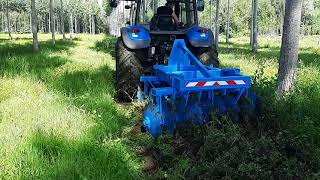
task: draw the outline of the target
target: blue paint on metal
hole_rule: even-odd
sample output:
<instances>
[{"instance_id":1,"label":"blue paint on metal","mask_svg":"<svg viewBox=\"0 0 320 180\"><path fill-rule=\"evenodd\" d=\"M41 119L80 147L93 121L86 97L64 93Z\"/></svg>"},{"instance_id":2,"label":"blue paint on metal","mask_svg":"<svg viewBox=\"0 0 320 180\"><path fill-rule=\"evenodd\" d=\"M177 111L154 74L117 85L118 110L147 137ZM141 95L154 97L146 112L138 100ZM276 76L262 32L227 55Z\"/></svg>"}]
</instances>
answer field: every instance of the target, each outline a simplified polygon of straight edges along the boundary
<instances>
[{"instance_id":1,"label":"blue paint on metal","mask_svg":"<svg viewBox=\"0 0 320 180\"><path fill-rule=\"evenodd\" d=\"M194 47L210 47L214 45L214 38L213 34L211 30L203 27L193 26L195 27L190 28L186 34L186 40Z\"/></svg>"},{"instance_id":2,"label":"blue paint on metal","mask_svg":"<svg viewBox=\"0 0 320 180\"><path fill-rule=\"evenodd\" d=\"M168 65L153 65L153 76L141 76L140 80L144 83L144 97L150 96L151 102L145 107L143 125L153 138L159 137L163 131L167 131L172 134L175 131L177 124L186 124L190 122L196 125L203 125L209 121L210 112L213 112L215 108L218 115L222 116L228 112L239 113L240 109L238 102L241 96L246 96L251 84L251 78L240 74L240 69L221 69L203 65L188 49L183 39L177 39L174 43L169 59ZM254 99L254 97L248 96L249 98Z\"/></svg>"},{"instance_id":3,"label":"blue paint on metal","mask_svg":"<svg viewBox=\"0 0 320 180\"><path fill-rule=\"evenodd\" d=\"M187 37L188 37L195 40L196 39L208 39L209 33L209 29L202 27L197 26L190 28L188 32L187 33ZM202 33L201 32L202 30L206 30Z\"/></svg>"},{"instance_id":4,"label":"blue paint on metal","mask_svg":"<svg viewBox=\"0 0 320 180\"><path fill-rule=\"evenodd\" d=\"M128 26L127 29L129 37L132 40L146 40L150 39L150 35L149 31L145 28L140 26ZM136 33L132 33L131 31L133 30L137 31Z\"/></svg>"}]
</instances>

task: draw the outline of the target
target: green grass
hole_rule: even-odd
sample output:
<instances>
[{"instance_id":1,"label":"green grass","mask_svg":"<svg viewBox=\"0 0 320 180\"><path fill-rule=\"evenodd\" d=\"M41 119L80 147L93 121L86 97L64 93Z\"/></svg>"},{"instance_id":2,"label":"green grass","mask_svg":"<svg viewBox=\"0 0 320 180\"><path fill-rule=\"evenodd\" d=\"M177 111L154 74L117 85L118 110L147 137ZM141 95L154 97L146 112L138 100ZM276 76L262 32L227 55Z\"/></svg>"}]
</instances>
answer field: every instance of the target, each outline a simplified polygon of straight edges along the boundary
<instances>
[{"instance_id":1,"label":"green grass","mask_svg":"<svg viewBox=\"0 0 320 180\"><path fill-rule=\"evenodd\" d=\"M119 104L113 99L115 92L113 79L115 66L114 57L114 49L115 38L103 36L78 35L76 39L63 41L59 38L56 45L52 47L49 34L40 34L40 52L33 52L31 35L13 35L14 40L9 41L6 35L0 33L0 179L142 179L167 178L171 179L228 178L246 178L271 177L285 179L319 176L320 162L320 49L317 43L318 36L301 38L298 73L295 91L281 100L275 97L276 78L280 41L278 37L259 37L259 50L257 54L251 54L247 38L239 38L231 39L231 44L221 43L219 50L221 63L225 67L239 67L243 73L251 75L254 80L253 90L263 98L265 104L263 114L257 126L245 124L234 125L225 119L213 121L214 125L210 127L195 128L189 132L180 132L177 137L163 136L156 141L152 140L148 134L136 133L137 124L141 119L141 105L128 105ZM157 162L157 169L150 172L143 172L144 162L149 156ZM136 151L142 147L152 150L144 155Z\"/></svg>"},{"instance_id":2,"label":"green grass","mask_svg":"<svg viewBox=\"0 0 320 180\"><path fill-rule=\"evenodd\" d=\"M129 113L114 102L113 97L114 93L113 80L114 62L111 55L95 51L95 42L102 39L102 36L79 36L77 41L63 41L59 39L55 47L52 46L48 35L40 35L40 41L41 52L33 53L30 39L23 39L12 41L3 40L0 44L0 108L0 157L0 179L85 179L126 179L140 176L139 161L125 143L121 132L129 123Z\"/></svg>"}]
</instances>

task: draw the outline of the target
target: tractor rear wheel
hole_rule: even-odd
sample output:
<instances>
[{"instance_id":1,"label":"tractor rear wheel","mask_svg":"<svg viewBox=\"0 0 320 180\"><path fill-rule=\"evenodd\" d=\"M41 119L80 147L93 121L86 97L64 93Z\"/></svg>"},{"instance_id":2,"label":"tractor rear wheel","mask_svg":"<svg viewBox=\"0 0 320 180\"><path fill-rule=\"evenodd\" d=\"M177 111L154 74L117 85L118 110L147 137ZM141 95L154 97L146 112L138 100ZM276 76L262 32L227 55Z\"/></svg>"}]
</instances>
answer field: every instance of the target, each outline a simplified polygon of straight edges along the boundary
<instances>
[{"instance_id":1,"label":"tractor rear wheel","mask_svg":"<svg viewBox=\"0 0 320 180\"><path fill-rule=\"evenodd\" d=\"M138 87L140 84L140 76L143 70L142 63L145 57L145 52L142 50L132 50L127 48L124 44L122 38L118 38L117 44L116 47L116 84L117 96L117 100L123 102L131 102L134 98L136 94Z\"/></svg>"},{"instance_id":2,"label":"tractor rear wheel","mask_svg":"<svg viewBox=\"0 0 320 180\"><path fill-rule=\"evenodd\" d=\"M198 48L195 50L195 54L204 65L214 65L212 66L218 68L220 64L219 61L218 57L218 53L216 47L214 46L215 47L203 48Z\"/></svg>"}]
</instances>

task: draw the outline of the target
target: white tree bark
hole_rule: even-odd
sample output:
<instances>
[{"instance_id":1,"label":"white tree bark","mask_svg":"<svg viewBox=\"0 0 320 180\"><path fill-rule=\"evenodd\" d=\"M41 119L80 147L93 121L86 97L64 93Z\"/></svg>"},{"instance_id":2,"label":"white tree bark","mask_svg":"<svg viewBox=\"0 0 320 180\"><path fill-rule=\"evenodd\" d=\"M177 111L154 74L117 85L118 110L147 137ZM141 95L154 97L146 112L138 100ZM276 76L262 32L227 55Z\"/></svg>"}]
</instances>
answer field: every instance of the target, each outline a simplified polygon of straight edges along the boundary
<instances>
[{"instance_id":1,"label":"white tree bark","mask_svg":"<svg viewBox=\"0 0 320 180\"><path fill-rule=\"evenodd\" d=\"M9 11L9 0L7 0L6 14L7 20L7 27L9 38L12 39L11 30L10 18Z\"/></svg>"},{"instance_id":2,"label":"white tree bark","mask_svg":"<svg viewBox=\"0 0 320 180\"><path fill-rule=\"evenodd\" d=\"M231 2L230 1L232 0L228 0L227 9L227 16L226 31L226 43L229 43L229 37L230 23L230 6Z\"/></svg>"},{"instance_id":3,"label":"white tree bark","mask_svg":"<svg viewBox=\"0 0 320 180\"><path fill-rule=\"evenodd\" d=\"M253 0L253 25L252 44L252 50L253 52L257 52L258 45L257 41L258 37L258 22L257 24L258 18L258 0Z\"/></svg>"},{"instance_id":4,"label":"white tree bark","mask_svg":"<svg viewBox=\"0 0 320 180\"><path fill-rule=\"evenodd\" d=\"M29 21L29 25L30 33L32 33L32 16L30 12Z\"/></svg>"},{"instance_id":5,"label":"white tree bark","mask_svg":"<svg viewBox=\"0 0 320 180\"><path fill-rule=\"evenodd\" d=\"M66 38L65 34L64 19L63 5L63 1L61 0L60 1L60 15L61 27L61 31L63 38L64 41Z\"/></svg>"},{"instance_id":6,"label":"white tree bark","mask_svg":"<svg viewBox=\"0 0 320 180\"><path fill-rule=\"evenodd\" d=\"M40 18L41 24L41 30L44 34L45 31L44 22L43 20L43 17Z\"/></svg>"},{"instance_id":7,"label":"white tree bark","mask_svg":"<svg viewBox=\"0 0 320 180\"><path fill-rule=\"evenodd\" d=\"M220 0L216 0L216 15L215 30L215 44L218 49L219 38L220 26L220 16L219 18L220 12Z\"/></svg>"},{"instance_id":8,"label":"white tree bark","mask_svg":"<svg viewBox=\"0 0 320 180\"><path fill-rule=\"evenodd\" d=\"M279 30L280 28L280 35L282 35L283 31L284 16L285 14L285 2L284 1L286 0L282 0L283 5L281 9L282 9L281 12L280 25Z\"/></svg>"},{"instance_id":9,"label":"white tree bark","mask_svg":"<svg viewBox=\"0 0 320 180\"><path fill-rule=\"evenodd\" d=\"M2 27L1 31L4 32L5 28L4 14L2 12L1 14L1 20L2 26L0 27Z\"/></svg>"},{"instance_id":10,"label":"white tree bark","mask_svg":"<svg viewBox=\"0 0 320 180\"><path fill-rule=\"evenodd\" d=\"M96 31L95 18L93 14L92 16L92 34L94 35Z\"/></svg>"},{"instance_id":11,"label":"white tree bark","mask_svg":"<svg viewBox=\"0 0 320 180\"><path fill-rule=\"evenodd\" d=\"M87 15L85 13L84 18L84 28L83 32L87 34L87 20L86 22L87 18Z\"/></svg>"},{"instance_id":12,"label":"white tree bark","mask_svg":"<svg viewBox=\"0 0 320 180\"><path fill-rule=\"evenodd\" d=\"M253 16L254 2L254 0L251 0L251 21L250 36L250 46L252 49L253 45L253 28L254 30Z\"/></svg>"},{"instance_id":13,"label":"white tree bark","mask_svg":"<svg viewBox=\"0 0 320 180\"><path fill-rule=\"evenodd\" d=\"M153 0L153 11L155 15L158 7L158 0Z\"/></svg>"},{"instance_id":14,"label":"white tree bark","mask_svg":"<svg viewBox=\"0 0 320 180\"><path fill-rule=\"evenodd\" d=\"M56 32L59 32L60 31L61 33L60 29L61 31L60 26L60 17L59 19L58 14L55 18L56 26Z\"/></svg>"},{"instance_id":15,"label":"white tree bark","mask_svg":"<svg viewBox=\"0 0 320 180\"><path fill-rule=\"evenodd\" d=\"M4 17L3 12L2 12L4 8L3 7L3 2L1 2L1 32L5 31L4 30Z\"/></svg>"},{"instance_id":16,"label":"white tree bark","mask_svg":"<svg viewBox=\"0 0 320 180\"><path fill-rule=\"evenodd\" d=\"M31 11L32 21L32 25L33 41L33 47L34 51L38 51L39 49L38 41L37 26L38 24L37 19L37 13L35 4L35 0L31 0Z\"/></svg>"},{"instance_id":17,"label":"white tree bark","mask_svg":"<svg viewBox=\"0 0 320 180\"><path fill-rule=\"evenodd\" d=\"M212 23L213 23L212 16L212 10L213 0L209 0L210 2L210 12L209 23L210 23L209 27L212 31L213 28Z\"/></svg>"},{"instance_id":18,"label":"white tree bark","mask_svg":"<svg viewBox=\"0 0 320 180\"><path fill-rule=\"evenodd\" d=\"M142 11L143 23L146 23L146 0L142 0Z\"/></svg>"},{"instance_id":19,"label":"white tree bark","mask_svg":"<svg viewBox=\"0 0 320 180\"><path fill-rule=\"evenodd\" d=\"M90 32L89 30L90 34L92 34L92 19L90 14L89 17L89 28Z\"/></svg>"},{"instance_id":20,"label":"white tree bark","mask_svg":"<svg viewBox=\"0 0 320 180\"><path fill-rule=\"evenodd\" d=\"M114 8L111 13L108 17L108 21L109 33L112 35L116 36L120 36L120 32L119 25L120 24L123 22L119 22L125 19L124 18L120 18L119 15L121 12L120 12L123 8L124 4L122 3L121 3L116 7L118 8Z\"/></svg>"},{"instance_id":21,"label":"white tree bark","mask_svg":"<svg viewBox=\"0 0 320 180\"><path fill-rule=\"evenodd\" d=\"M284 23L283 28L282 41L279 65L278 74L277 95L280 96L294 88L294 82L296 75L296 71L298 59L299 42L300 30L301 16L302 4L303 0L286 0L285 10Z\"/></svg>"},{"instance_id":22,"label":"white tree bark","mask_svg":"<svg viewBox=\"0 0 320 180\"><path fill-rule=\"evenodd\" d=\"M49 3L50 8L49 6L50 12L50 16L49 14L50 19L49 22L50 28L52 39L52 44L55 45L55 24L54 19L53 4L53 0L50 0L50 5Z\"/></svg>"},{"instance_id":23,"label":"white tree bark","mask_svg":"<svg viewBox=\"0 0 320 180\"><path fill-rule=\"evenodd\" d=\"M49 32L51 33L51 17L50 4L49 6L49 10L48 23ZM50 1L51 1L52 0L50 0Z\"/></svg>"},{"instance_id":24,"label":"white tree bark","mask_svg":"<svg viewBox=\"0 0 320 180\"><path fill-rule=\"evenodd\" d=\"M76 34L78 31L77 20L77 16L75 16L74 19L74 33Z\"/></svg>"},{"instance_id":25,"label":"white tree bark","mask_svg":"<svg viewBox=\"0 0 320 180\"><path fill-rule=\"evenodd\" d=\"M17 18L14 19L13 27L14 33L17 33Z\"/></svg>"},{"instance_id":26,"label":"white tree bark","mask_svg":"<svg viewBox=\"0 0 320 180\"><path fill-rule=\"evenodd\" d=\"M70 37L72 40L73 36L73 16L71 12L70 14L70 22L69 27Z\"/></svg>"}]
</instances>

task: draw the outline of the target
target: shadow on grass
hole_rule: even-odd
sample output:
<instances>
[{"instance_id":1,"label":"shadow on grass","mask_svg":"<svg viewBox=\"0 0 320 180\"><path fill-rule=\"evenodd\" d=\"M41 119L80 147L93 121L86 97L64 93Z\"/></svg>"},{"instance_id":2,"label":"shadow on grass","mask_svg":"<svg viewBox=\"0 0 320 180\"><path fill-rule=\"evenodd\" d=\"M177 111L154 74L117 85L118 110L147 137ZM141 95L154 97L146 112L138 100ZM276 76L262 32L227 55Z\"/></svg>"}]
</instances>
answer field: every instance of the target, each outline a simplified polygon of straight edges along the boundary
<instances>
[{"instance_id":1,"label":"shadow on grass","mask_svg":"<svg viewBox=\"0 0 320 180\"><path fill-rule=\"evenodd\" d=\"M112 136L117 137L121 131L124 126L128 124L128 119L118 110L113 98L115 93L113 77L115 72L107 66L104 66L94 70L88 70L72 72L66 72L58 78L52 82L52 87L62 93L72 98L75 105L85 110L94 114L95 121L98 123L99 127L93 130L92 133L95 139L101 140L107 135L111 134Z\"/></svg>"},{"instance_id":2,"label":"shadow on grass","mask_svg":"<svg viewBox=\"0 0 320 180\"><path fill-rule=\"evenodd\" d=\"M135 179L140 177L139 169L131 149L124 143L113 139L117 139L122 136L122 131L125 126L129 124L128 119L118 108L113 99L114 89L113 75L114 71L107 66L104 66L97 69L91 69L72 72L67 71L48 84L54 89L69 97L74 105L89 113L95 124L86 134L84 138L76 141L72 141L62 138L42 133L36 134L32 140L31 144L33 151L36 161L31 167L37 168L40 173L40 179L129 179ZM26 162L30 164L35 162ZM27 163L26 166L31 166Z\"/></svg>"},{"instance_id":3,"label":"shadow on grass","mask_svg":"<svg viewBox=\"0 0 320 180\"><path fill-rule=\"evenodd\" d=\"M105 36L103 40L99 41L96 42L94 47L92 49L96 50L97 51L107 53L112 55L112 57L115 57L115 47L117 39L116 37L110 36Z\"/></svg>"},{"instance_id":4,"label":"shadow on grass","mask_svg":"<svg viewBox=\"0 0 320 180\"><path fill-rule=\"evenodd\" d=\"M139 173L136 165L134 161L132 161L130 152L122 142L118 141L113 141L111 140L102 145L92 141L67 141L66 139L38 132L31 139L29 145L31 150L26 154L33 159L31 160L23 161L20 165L22 171L27 171L22 173L22 179L36 178L37 179L131 179L139 177Z\"/></svg>"},{"instance_id":5,"label":"shadow on grass","mask_svg":"<svg viewBox=\"0 0 320 180\"><path fill-rule=\"evenodd\" d=\"M0 75L5 75L14 76L24 74L31 74L43 80L46 78L48 71L54 68L61 66L67 62L67 59L59 56L51 55L55 52L66 51L70 48L76 45L71 41L65 41L59 40L61 41L56 41L56 45L54 46L51 45L51 41L40 42L39 46L41 48L39 52L33 52L31 41L30 43L19 44L11 43L0 44Z\"/></svg>"},{"instance_id":6,"label":"shadow on grass","mask_svg":"<svg viewBox=\"0 0 320 180\"><path fill-rule=\"evenodd\" d=\"M18 165L21 173L21 179L126 179L133 179L140 176L135 158L131 157L131 152L125 144L120 141L124 127L130 123L124 113L120 111L113 99L114 91L113 78L114 70L106 65L96 69L94 68L68 69L60 75L53 77L52 70L65 64L69 59L53 55L55 52L66 51L71 47L76 45L70 41L57 41L56 47L52 47L49 41L40 44L41 51L37 53L33 53L31 43L21 45L15 44L0 45L1 51L0 58L0 71L2 75L15 76L21 74L34 75L39 79L43 79L49 87L67 97L67 101L85 112L94 122L94 126L89 128L84 137L78 140L70 140L53 134L47 134L40 132L34 134L30 141L31 148L27 149L27 154L22 155L26 159L22 160L22 164ZM106 50L105 53L112 51Z\"/></svg>"},{"instance_id":7,"label":"shadow on grass","mask_svg":"<svg viewBox=\"0 0 320 180\"><path fill-rule=\"evenodd\" d=\"M31 37L18 37L10 39L8 38L0 38L0 43L11 42L9 41L23 40L28 40L32 41L33 38Z\"/></svg>"}]
</instances>

